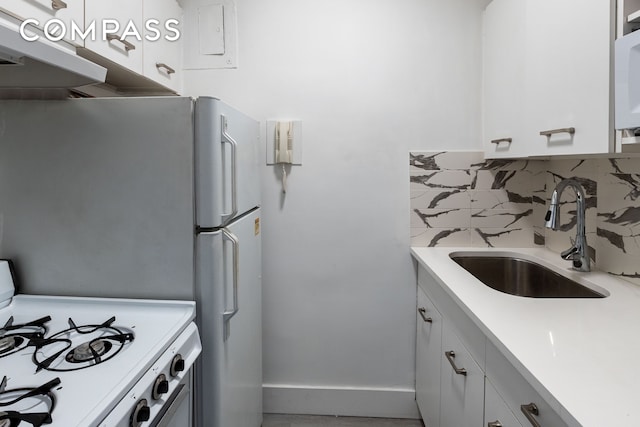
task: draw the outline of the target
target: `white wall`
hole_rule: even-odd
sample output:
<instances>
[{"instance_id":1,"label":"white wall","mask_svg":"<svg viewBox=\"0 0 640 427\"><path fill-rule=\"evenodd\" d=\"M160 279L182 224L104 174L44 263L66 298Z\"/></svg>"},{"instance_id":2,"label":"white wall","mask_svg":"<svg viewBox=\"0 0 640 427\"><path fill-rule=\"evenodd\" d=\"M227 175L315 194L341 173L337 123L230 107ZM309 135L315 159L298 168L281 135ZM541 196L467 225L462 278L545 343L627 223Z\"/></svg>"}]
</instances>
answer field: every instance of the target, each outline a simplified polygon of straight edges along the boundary
<instances>
[{"instance_id":1,"label":"white wall","mask_svg":"<svg viewBox=\"0 0 640 427\"><path fill-rule=\"evenodd\" d=\"M303 165L292 167L286 198L282 198L278 171L265 163L263 171L264 329L265 410L365 415L416 416L413 400L414 375L415 279L409 251L409 209L408 150L480 149L480 22L481 0L236 0L238 19L239 69L188 71L185 83L187 95L214 95L260 120L264 128L266 119L295 118L303 121L304 152ZM185 6L192 7L197 0L189 0Z\"/></svg>"}]
</instances>

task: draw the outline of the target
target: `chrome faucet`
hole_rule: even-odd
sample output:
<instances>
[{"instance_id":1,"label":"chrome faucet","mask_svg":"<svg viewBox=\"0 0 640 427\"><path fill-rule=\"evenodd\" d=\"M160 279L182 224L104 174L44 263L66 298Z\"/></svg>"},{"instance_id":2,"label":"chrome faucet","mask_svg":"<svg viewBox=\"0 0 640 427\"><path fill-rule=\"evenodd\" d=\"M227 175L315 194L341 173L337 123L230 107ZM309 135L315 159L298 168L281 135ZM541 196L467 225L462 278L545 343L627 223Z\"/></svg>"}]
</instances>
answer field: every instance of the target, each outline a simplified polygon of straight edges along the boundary
<instances>
[{"instance_id":1,"label":"chrome faucet","mask_svg":"<svg viewBox=\"0 0 640 427\"><path fill-rule=\"evenodd\" d=\"M574 179L564 179L558 183L552 194L551 199L550 206L545 218L545 226L556 231L560 225L560 217L559 200L565 188L572 187L576 194L577 218L577 226L575 242L572 247L562 252L561 257L566 260L572 260L573 265L573 269L585 272L590 272L590 259L588 255L588 248L585 231L585 211L586 207L584 190L580 183Z\"/></svg>"}]
</instances>

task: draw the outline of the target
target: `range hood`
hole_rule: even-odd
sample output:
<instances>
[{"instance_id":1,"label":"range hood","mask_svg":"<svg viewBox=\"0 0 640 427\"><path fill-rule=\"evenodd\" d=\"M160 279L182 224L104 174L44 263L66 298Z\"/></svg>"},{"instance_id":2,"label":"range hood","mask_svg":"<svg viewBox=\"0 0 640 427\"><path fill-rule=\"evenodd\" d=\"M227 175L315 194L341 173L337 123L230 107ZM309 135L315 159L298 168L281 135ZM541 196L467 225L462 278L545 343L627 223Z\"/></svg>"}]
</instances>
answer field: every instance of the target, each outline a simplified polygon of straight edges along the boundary
<instances>
[{"instance_id":1,"label":"range hood","mask_svg":"<svg viewBox=\"0 0 640 427\"><path fill-rule=\"evenodd\" d=\"M104 82L106 77L107 69L76 55L75 51L55 44L41 37L36 41L28 41L22 38L19 32L19 27L11 22L0 20L0 89L68 89L80 86Z\"/></svg>"}]
</instances>

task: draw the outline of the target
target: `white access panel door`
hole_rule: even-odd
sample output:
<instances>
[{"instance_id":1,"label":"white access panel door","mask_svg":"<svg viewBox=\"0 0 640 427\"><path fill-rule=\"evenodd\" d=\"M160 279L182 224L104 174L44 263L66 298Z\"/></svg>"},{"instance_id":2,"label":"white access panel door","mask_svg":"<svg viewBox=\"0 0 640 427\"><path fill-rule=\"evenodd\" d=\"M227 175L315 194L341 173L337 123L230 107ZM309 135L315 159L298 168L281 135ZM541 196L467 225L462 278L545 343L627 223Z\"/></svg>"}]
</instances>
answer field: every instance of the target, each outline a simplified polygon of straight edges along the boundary
<instances>
[{"instance_id":1,"label":"white access panel door","mask_svg":"<svg viewBox=\"0 0 640 427\"><path fill-rule=\"evenodd\" d=\"M214 228L225 224L235 217L260 205L259 146L259 123L251 118L214 98L201 97L196 102L195 126L196 130L196 146L195 150L197 170L196 178L197 210L196 224L202 228Z\"/></svg>"},{"instance_id":2,"label":"white access panel door","mask_svg":"<svg viewBox=\"0 0 640 427\"><path fill-rule=\"evenodd\" d=\"M262 368L261 255L260 210L256 209L219 231L202 233L197 236L197 319L203 346L203 350L197 366L197 425L201 427L260 427L262 420ZM234 287L237 297L234 302Z\"/></svg>"}]
</instances>

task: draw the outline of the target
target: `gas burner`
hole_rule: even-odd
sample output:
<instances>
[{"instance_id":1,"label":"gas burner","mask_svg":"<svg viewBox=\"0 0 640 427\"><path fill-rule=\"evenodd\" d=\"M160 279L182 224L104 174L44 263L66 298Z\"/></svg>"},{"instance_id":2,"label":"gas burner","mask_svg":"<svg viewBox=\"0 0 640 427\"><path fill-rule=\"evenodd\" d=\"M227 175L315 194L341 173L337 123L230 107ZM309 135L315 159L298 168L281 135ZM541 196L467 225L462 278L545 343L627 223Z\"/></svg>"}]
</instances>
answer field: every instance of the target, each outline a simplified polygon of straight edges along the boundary
<instances>
[{"instance_id":1,"label":"gas burner","mask_svg":"<svg viewBox=\"0 0 640 427\"><path fill-rule=\"evenodd\" d=\"M36 372L45 369L50 371L63 372L83 369L103 363L117 355L126 345L134 339L133 333L129 331L126 332L111 325L117 320L113 317L100 325L87 325L77 326L70 317L69 320L70 328L59 332L47 338L32 339L30 344L36 347L32 358L37 367Z\"/></svg>"},{"instance_id":2,"label":"gas burner","mask_svg":"<svg viewBox=\"0 0 640 427\"><path fill-rule=\"evenodd\" d=\"M49 424L53 421L51 415L55 406L55 398L52 389L58 386L61 382L59 378L52 380L45 384L35 388L26 388L6 389L7 379L5 376L0 384L0 427L17 427L23 422L30 424L34 427L40 427L44 424Z\"/></svg>"},{"instance_id":3,"label":"gas burner","mask_svg":"<svg viewBox=\"0 0 640 427\"><path fill-rule=\"evenodd\" d=\"M74 363L80 363L92 360L100 357L109 352L112 347L112 343L104 339L97 339L92 341L81 344L70 351L65 358L67 362Z\"/></svg>"},{"instance_id":4,"label":"gas burner","mask_svg":"<svg viewBox=\"0 0 640 427\"><path fill-rule=\"evenodd\" d=\"M27 347L30 340L44 337L47 331L45 323L52 319L47 316L28 323L13 325L14 318L10 317L4 326L0 328L0 358L17 352ZM0 427L4 427L1 423Z\"/></svg>"}]
</instances>

